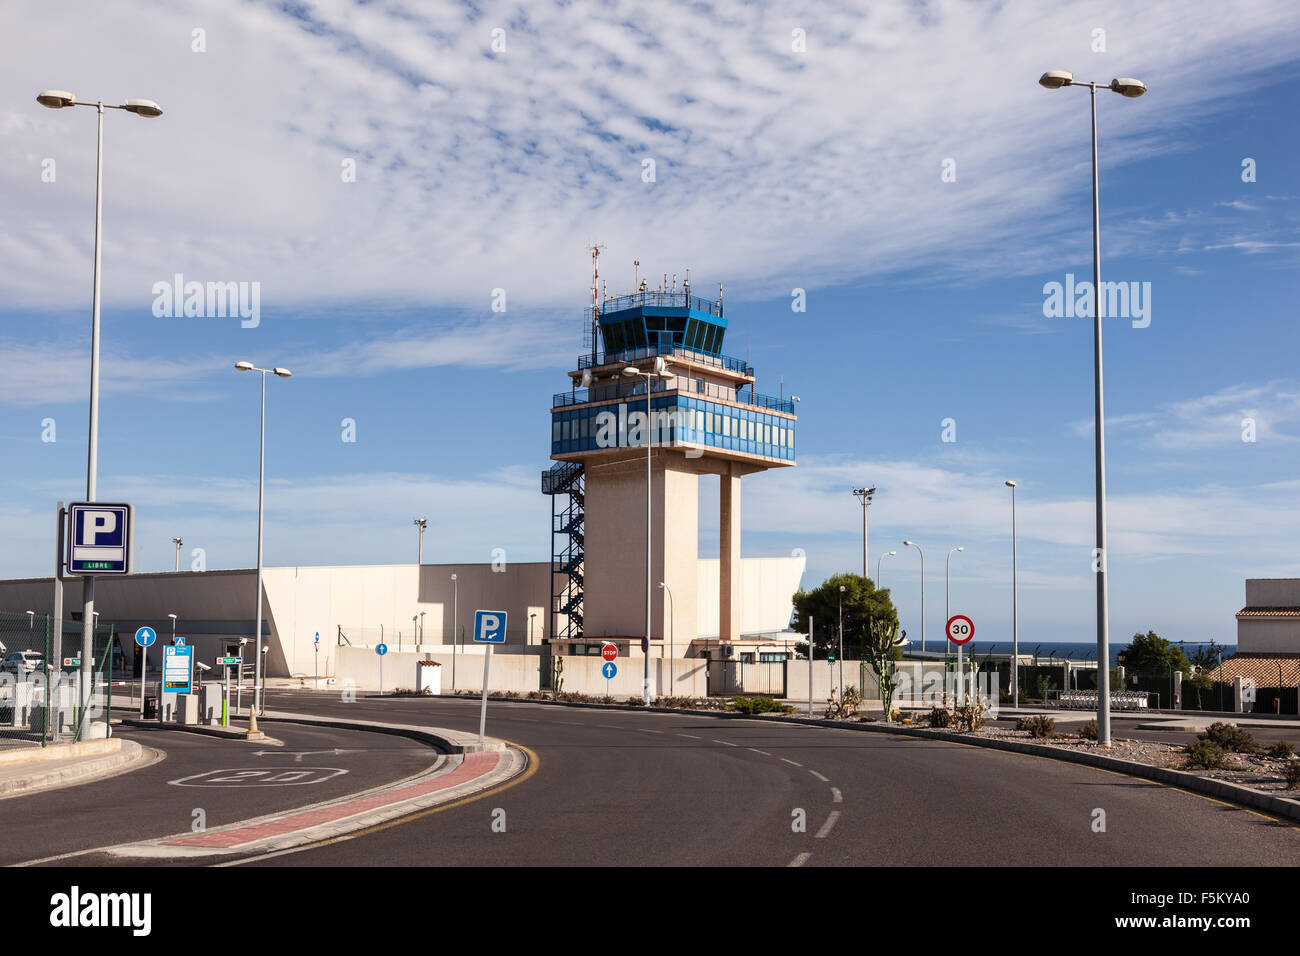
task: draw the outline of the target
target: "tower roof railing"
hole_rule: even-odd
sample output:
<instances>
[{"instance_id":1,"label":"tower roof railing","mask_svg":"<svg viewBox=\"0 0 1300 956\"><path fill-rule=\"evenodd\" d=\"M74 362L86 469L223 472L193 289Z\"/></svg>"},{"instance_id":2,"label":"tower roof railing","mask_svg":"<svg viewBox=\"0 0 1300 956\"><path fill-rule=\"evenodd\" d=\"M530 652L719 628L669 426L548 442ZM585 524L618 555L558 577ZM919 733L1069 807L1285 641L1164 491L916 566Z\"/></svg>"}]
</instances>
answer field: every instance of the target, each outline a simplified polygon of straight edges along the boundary
<instances>
[{"instance_id":1,"label":"tower roof railing","mask_svg":"<svg viewBox=\"0 0 1300 956\"><path fill-rule=\"evenodd\" d=\"M578 369L584 369L603 365L626 363L646 358L661 356L686 360L709 365L749 376L753 376L753 368L744 360L729 356L704 352L679 346L661 348L652 346L590 354L585 354L579 357Z\"/></svg>"},{"instance_id":2,"label":"tower roof railing","mask_svg":"<svg viewBox=\"0 0 1300 956\"><path fill-rule=\"evenodd\" d=\"M670 381L651 381L652 392L674 392L698 395L794 415L794 403L792 399L781 398L754 392L752 387L738 389L680 377ZM646 382L640 379L633 382L626 382L558 393L553 396L553 408L621 398L628 398L646 394Z\"/></svg>"},{"instance_id":3,"label":"tower roof railing","mask_svg":"<svg viewBox=\"0 0 1300 956\"><path fill-rule=\"evenodd\" d=\"M605 298L599 307L599 315L645 307L672 308L687 308L720 318L724 316L720 301L706 299L684 292L645 291L619 296ZM587 318L591 318L593 310L589 307L586 311Z\"/></svg>"}]
</instances>

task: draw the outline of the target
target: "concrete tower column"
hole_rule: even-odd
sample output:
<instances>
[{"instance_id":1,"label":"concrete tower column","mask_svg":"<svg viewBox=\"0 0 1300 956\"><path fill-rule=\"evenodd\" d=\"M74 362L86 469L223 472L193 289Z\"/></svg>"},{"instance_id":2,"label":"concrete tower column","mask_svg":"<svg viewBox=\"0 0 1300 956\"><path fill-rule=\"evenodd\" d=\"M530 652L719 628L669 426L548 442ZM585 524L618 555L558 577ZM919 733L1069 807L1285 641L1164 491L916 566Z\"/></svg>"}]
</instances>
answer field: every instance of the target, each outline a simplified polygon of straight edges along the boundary
<instances>
[{"instance_id":1,"label":"concrete tower column","mask_svg":"<svg viewBox=\"0 0 1300 956\"><path fill-rule=\"evenodd\" d=\"M741 541L741 477L728 467L720 477L720 527L719 636L722 641L736 641L740 639L742 614Z\"/></svg>"}]
</instances>

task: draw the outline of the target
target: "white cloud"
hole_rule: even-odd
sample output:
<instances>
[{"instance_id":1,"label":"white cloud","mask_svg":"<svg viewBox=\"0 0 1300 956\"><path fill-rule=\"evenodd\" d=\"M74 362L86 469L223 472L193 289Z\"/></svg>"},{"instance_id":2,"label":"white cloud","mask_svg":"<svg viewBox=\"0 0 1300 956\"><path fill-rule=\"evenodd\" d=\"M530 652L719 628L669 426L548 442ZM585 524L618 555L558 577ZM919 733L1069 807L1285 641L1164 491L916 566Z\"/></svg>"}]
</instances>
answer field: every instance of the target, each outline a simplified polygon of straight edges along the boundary
<instances>
[{"instance_id":1,"label":"white cloud","mask_svg":"<svg viewBox=\"0 0 1300 956\"><path fill-rule=\"evenodd\" d=\"M507 286L522 307L572 303L586 286L585 242L596 237L608 242L614 290L630 284L630 259L640 255L649 274L686 268L759 297L798 280L805 288L926 262L931 274L983 274L992 258L1000 271L1035 271L1062 222L1047 213L1077 193L1086 154L1086 104L1077 91L1045 92L1034 81L1048 65L1088 69L1090 25L1104 18L1110 46L1106 61L1143 76L1154 93L1143 100L1106 102L1110 166L1176 148L1186 118L1205 114L1294 54L1300 23L1294 4L1148 6L933 3L799 3L777 9L738 2L458 6L340 0L280 4L141 4L126 18L116 6L16 0L0 10L0 29L10 40L0 76L9 96L0 117L0 181L9 214L0 228L0 291L10 305L51 307L82 301L89 257L94 145L91 110L44 111L32 99L40 84L69 87L82 96L152 96L168 111L155 121L114 112L105 119L105 298L111 304L144 310L152 282L178 271L197 279L261 280L264 311L303 302L391 300L445 304L480 304L492 287ZM490 29L507 30L507 52L489 53ZM808 53L791 52L790 30L807 30ZM207 30L207 53L189 50L195 24ZM940 163L956 158L958 182L940 183ZM40 182L41 161L58 161L57 183ZM356 158L358 182L341 182L340 163ZM644 157L657 160L657 183L640 181Z\"/></svg>"}]
</instances>

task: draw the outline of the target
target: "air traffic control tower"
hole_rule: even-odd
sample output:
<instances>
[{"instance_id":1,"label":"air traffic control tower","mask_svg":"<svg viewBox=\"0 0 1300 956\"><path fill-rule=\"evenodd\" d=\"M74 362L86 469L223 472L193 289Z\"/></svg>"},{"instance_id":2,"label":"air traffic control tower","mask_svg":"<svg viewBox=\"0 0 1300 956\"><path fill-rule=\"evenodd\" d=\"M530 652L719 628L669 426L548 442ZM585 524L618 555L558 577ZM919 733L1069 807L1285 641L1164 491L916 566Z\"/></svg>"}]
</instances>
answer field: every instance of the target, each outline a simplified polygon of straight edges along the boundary
<instances>
[{"instance_id":1,"label":"air traffic control tower","mask_svg":"<svg viewBox=\"0 0 1300 956\"><path fill-rule=\"evenodd\" d=\"M552 641L627 639L631 650L645 633L647 488L649 482L650 635L652 642L673 640L678 657L698 635L697 601L702 584L698 566L698 486L701 475L718 475L720 480L720 570L718 578L719 638L728 643L741 638L741 477L775 467L795 465L795 401L755 393L753 369L746 362L723 353L727 328L721 288L714 302L691 294L689 278L680 292L666 283L651 291L643 280L634 294L597 299L593 268L592 304L585 324L587 353L580 356L568 390L552 397L552 467L542 474L542 490L552 496ZM672 600L657 584L667 582ZM647 388L651 414L647 435Z\"/></svg>"}]
</instances>

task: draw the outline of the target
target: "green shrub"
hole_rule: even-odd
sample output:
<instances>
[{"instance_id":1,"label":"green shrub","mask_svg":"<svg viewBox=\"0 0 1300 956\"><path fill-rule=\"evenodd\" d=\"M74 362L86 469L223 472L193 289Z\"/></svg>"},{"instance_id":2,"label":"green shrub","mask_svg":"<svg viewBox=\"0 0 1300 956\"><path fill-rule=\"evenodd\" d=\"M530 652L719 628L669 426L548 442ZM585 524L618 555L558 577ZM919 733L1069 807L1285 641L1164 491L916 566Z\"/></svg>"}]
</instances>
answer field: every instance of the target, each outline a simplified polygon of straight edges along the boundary
<instances>
[{"instance_id":1,"label":"green shrub","mask_svg":"<svg viewBox=\"0 0 1300 956\"><path fill-rule=\"evenodd\" d=\"M1223 767L1224 761L1224 751L1219 745L1202 736L1185 748L1188 768L1214 769Z\"/></svg>"},{"instance_id":2,"label":"green shrub","mask_svg":"<svg viewBox=\"0 0 1300 956\"><path fill-rule=\"evenodd\" d=\"M1079 736L1084 739L1095 741L1098 739L1098 729L1096 720L1093 719L1084 724L1079 731Z\"/></svg>"},{"instance_id":3,"label":"green shrub","mask_svg":"<svg viewBox=\"0 0 1300 956\"><path fill-rule=\"evenodd\" d=\"M750 697L735 696L732 700L733 707L739 712L750 715L754 715L773 712L787 714L794 712L794 708L790 705L779 703L772 698L764 696Z\"/></svg>"},{"instance_id":4,"label":"green shrub","mask_svg":"<svg viewBox=\"0 0 1300 956\"><path fill-rule=\"evenodd\" d=\"M1292 758L1295 754L1295 750L1293 746L1285 741L1278 741L1269 749L1269 756L1276 758Z\"/></svg>"},{"instance_id":5,"label":"green shrub","mask_svg":"<svg viewBox=\"0 0 1300 956\"><path fill-rule=\"evenodd\" d=\"M952 725L953 721L953 715L947 710L936 707L932 707L932 709L928 716L929 720L929 725L933 728L946 728Z\"/></svg>"},{"instance_id":6,"label":"green shrub","mask_svg":"<svg viewBox=\"0 0 1300 956\"><path fill-rule=\"evenodd\" d=\"M1233 724L1221 722L1214 722L1205 731L1198 735L1198 740L1209 741L1225 752L1249 753L1256 753L1260 749L1253 737L1248 731Z\"/></svg>"},{"instance_id":7,"label":"green shrub","mask_svg":"<svg viewBox=\"0 0 1300 956\"><path fill-rule=\"evenodd\" d=\"M1300 789L1300 760L1293 760L1289 761L1284 769L1284 773L1288 790L1295 790Z\"/></svg>"},{"instance_id":8,"label":"green shrub","mask_svg":"<svg viewBox=\"0 0 1300 956\"><path fill-rule=\"evenodd\" d=\"M1017 721L1016 730L1026 732L1036 738L1049 738L1056 737L1055 720L1045 715L1032 715L1023 717Z\"/></svg>"}]
</instances>

